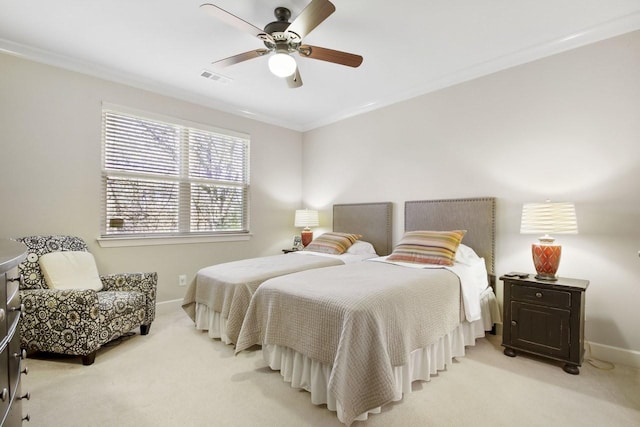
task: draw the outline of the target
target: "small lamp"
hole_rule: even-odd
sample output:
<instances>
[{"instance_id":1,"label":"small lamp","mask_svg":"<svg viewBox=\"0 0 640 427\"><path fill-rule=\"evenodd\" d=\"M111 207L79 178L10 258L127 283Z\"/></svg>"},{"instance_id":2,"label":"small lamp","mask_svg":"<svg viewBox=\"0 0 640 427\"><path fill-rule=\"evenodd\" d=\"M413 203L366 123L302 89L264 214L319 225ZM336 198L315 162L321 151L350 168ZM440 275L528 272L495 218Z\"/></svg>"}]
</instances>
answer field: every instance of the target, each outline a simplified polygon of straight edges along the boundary
<instances>
[{"instance_id":1,"label":"small lamp","mask_svg":"<svg viewBox=\"0 0 640 427\"><path fill-rule=\"evenodd\" d=\"M544 234L539 240L539 244L532 244L532 251L533 261L537 272L536 279L552 281L557 280L556 273L558 269L561 256L561 246L555 243L555 239L548 234L578 234L578 229L574 203L565 202L561 203L553 203L548 201L544 203L528 203L523 205L520 232L524 234Z\"/></svg>"},{"instance_id":2,"label":"small lamp","mask_svg":"<svg viewBox=\"0 0 640 427\"><path fill-rule=\"evenodd\" d=\"M301 233L301 239L302 243L305 247L312 241L313 237L313 233L310 228L311 226L319 226L318 211L305 209L303 210L295 210L295 216L294 225L297 227L304 227Z\"/></svg>"}]
</instances>

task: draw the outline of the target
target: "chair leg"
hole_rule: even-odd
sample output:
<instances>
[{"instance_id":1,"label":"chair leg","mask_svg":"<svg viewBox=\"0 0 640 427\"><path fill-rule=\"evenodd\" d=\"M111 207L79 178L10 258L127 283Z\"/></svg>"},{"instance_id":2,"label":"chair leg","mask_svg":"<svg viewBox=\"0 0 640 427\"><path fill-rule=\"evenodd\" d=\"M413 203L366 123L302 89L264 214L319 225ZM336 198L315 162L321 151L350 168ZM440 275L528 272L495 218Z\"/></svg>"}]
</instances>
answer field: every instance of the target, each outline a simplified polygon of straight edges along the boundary
<instances>
[{"instance_id":1,"label":"chair leg","mask_svg":"<svg viewBox=\"0 0 640 427\"><path fill-rule=\"evenodd\" d=\"M140 326L140 331L141 335L146 335L148 334L150 330L151 324L145 325L144 324Z\"/></svg>"},{"instance_id":2,"label":"chair leg","mask_svg":"<svg viewBox=\"0 0 640 427\"><path fill-rule=\"evenodd\" d=\"M83 355L82 358L82 364L86 366L91 365L94 363L97 352L97 350L94 350L94 351L86 355Z\"/></svg>"}]
</instances>

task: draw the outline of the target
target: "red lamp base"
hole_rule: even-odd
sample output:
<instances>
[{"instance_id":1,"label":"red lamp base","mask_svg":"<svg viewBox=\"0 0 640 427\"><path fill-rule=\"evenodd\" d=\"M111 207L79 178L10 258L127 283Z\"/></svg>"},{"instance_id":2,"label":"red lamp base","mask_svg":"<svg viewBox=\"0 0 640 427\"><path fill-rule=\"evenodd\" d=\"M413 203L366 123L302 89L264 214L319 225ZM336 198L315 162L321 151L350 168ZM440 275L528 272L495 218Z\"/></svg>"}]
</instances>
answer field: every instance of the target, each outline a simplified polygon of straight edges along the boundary
<instances>
[{"instance_id":1,"label":"red lamp base","mask_svg":"<svg viewBox=\"0 0 640 427\"><path fill-rule=\"evenodd\" d=\"M310 244L313 239L313 232L311 231L304 231L304 229L301 233L301 241L302 243L305 247Z\"/></svg>"},{"instance_id":2,"label":"red lamp base","mask_svg":"<svg viewBox=\"0 0 640 427\"><path fill-rule=\"evenodd\" d=\"M556 272L557 272L559 266L561 255L561 245L546 245L532 244L532 253L534 265L537 273L536 278L540 280L544 280L553 281L557 280Z\"/></svg>"}]
</instances>

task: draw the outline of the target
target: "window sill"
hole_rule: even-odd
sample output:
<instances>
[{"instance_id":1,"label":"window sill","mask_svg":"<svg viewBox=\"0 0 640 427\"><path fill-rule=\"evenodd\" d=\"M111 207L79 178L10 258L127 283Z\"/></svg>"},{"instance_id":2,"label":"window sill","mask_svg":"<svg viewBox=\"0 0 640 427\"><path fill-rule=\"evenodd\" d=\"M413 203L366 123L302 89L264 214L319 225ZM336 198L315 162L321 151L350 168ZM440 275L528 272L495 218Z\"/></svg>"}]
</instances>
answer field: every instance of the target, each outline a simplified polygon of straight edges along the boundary
<instances>
[{"instance_id":1,"label":"window sill","mask_svg":"<svg viewBox=\"0 0 640 427\"><path fill-rule=\"evenodd\" d=\"M97 240L100 246L105 248L118 247L149 246L183 244L210 243L240 241L247 241L251 239L251 234L244 234L206 235L167 237L169 236L153 237L98 237Z\"/></svg>"}]
</instances>

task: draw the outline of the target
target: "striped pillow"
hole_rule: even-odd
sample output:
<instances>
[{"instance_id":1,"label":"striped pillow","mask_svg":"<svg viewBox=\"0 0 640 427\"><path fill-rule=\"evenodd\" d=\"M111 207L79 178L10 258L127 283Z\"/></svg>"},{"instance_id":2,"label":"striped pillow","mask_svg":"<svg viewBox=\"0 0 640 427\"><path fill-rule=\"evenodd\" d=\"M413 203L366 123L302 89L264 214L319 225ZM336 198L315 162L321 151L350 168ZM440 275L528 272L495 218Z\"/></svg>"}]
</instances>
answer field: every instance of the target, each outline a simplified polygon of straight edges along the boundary
<instances>
[{"instance_id":1,"label":"striped pillow","mask_svg":"<svg viewBox=\"0 0 640 427\"><path fill-rule=\"evenodd\" d=\"M350 246L362 236L358 234L354 234L335 232L329 232L321 235L312 241L304 250L322 253L339 255L344 253Z\"/></svg>"},{"instance_id":2,"label":"striped pillow","mask_svg":"<svg viewBox=\"0 0 640 427\"><path fill-rule=\"evenodd\" d=\"M420 263L441 265L445 265L449 266L453 265L456 252L461 241L467 230L455 230L453 231L414 231L406 232L387 260L414 263Z\"/></svg>"}]
</instances>

